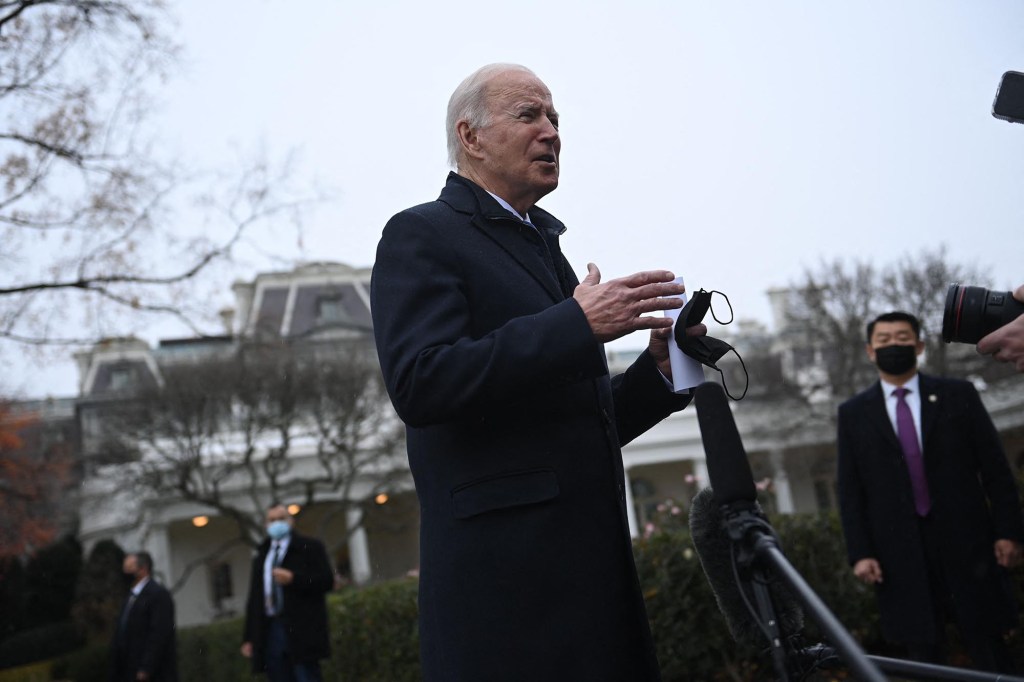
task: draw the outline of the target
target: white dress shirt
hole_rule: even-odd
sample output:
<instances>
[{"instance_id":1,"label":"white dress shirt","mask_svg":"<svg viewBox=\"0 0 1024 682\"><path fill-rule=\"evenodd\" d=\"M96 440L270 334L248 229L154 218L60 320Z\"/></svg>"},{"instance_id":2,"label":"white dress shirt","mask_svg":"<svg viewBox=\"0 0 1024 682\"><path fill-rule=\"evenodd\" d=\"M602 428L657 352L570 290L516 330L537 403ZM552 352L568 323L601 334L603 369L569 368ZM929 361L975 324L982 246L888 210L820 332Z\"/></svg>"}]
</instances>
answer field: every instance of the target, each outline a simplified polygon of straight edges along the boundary
<instances>
[{"instance_id":1,"label":"white dress shirt","mask_svg":"<svg viewBox=\"0 0 1024 682\"><path fill-rule=\"evenodd\" d=\"M910 409L915 428L915 432L921 452L924 453L921 435L921 398L919 384L919 374L915 373L903 386L908 391L903 398ZM896 412L898 400L894 392L899 387L884 380L880 380L884 394L887 413L894 432L898 434L897 417Z\"/></svg>"}]
</instances>

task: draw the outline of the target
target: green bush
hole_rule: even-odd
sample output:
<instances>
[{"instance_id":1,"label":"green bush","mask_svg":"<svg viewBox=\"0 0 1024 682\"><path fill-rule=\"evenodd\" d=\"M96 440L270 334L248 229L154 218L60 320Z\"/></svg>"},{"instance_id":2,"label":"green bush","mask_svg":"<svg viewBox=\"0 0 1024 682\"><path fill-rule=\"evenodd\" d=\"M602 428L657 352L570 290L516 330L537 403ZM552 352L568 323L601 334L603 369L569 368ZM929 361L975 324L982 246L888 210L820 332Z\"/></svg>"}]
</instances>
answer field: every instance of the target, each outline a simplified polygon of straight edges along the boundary
<instances>
[{"instance_id":1,"label":"green bush","mask_svg":"<svg viewBox=\"0 0 1024 682\"><path fill-rule=\"evenodd\" d=\"M53 679L51 668L52 664L49 662L41 662L15 668L0 670L0 682L48 682Z\"/></svg>"},{"instance_id":2,"label":"green bush","mask_svg":"<svg viewBox=\"0 0 1024 682\"><path fill-rule=\"evenodd\" d=\"M108 644L91 644L59 657L53 664L53 680L69 680L73 682L106 682L109 678L110 654Z\"/></svg>"},{"instance_id":3,"label":"green bush","mask_svg":"<svg viewBox=\"0 0 1024 682\"><path fill-rule=\"evenodd\" d=\"M16 633L0 643L0 669L18 666L33 662L46 660L73 650L82 645L83 639L75 625L70 621L44 625Z\"/></svg>"},{"instance_id":4,"label":"green bush","mask_svg":"<svg viewBox=\"0 0 1024 682\"><path fill-rule=\"evenodd\" d=\"M414 682L420 680L417 610L418 581L410 579L404 579L360 590L346 592L331 600L330 611L332 656L330 663L325 666L325 680L376 682Z\"/></svg>"},{"instance_id":5,"label":"green bush","mask_svg":"<svg viewBox=\"0 0 1024 682\"><path fill-rule=\"evenodd\" d=\"M735 682L774 678L772 664L761 651L737 645L730 636L684 525L675 524L670 530L659 532L633 546L664 682L729 680ZM406 579L331 595L328 602L333 657L322 665L325 682L415 682L421 679L418 657L417 581ZM772 519L787 558L826 604L869 653L892 656L901 653L888 648L880 637L877 609L872 591L855 580L847 563L838 519L835 514L778 516ZM220 682L251 682L250 662L239 655L242 623L237 619L178 631L179 672L182 680L216 680ZM101 682L107 673L107 646L95 645L62 657L54 663L54 678L86 682ZM808 616L803 638L808 645L822 638ZM1024 650L1021 634L1009 640L1016 655ZM1013 573L1019 591L1024 589L1024 568Z\"/></svg>"},{"instance_id":6,"label":"green bush","mask_svg":"<svg viewBox=\"0 0 1024 682\"><path fill-rule=\"evenodd\" d=\"M752 651L741 650L731 637L706 578L687 531L679 528L655 534L634 544L634 555L664 682L683 680L747 679L756 668Z\"/></svg>"}]
</instances>

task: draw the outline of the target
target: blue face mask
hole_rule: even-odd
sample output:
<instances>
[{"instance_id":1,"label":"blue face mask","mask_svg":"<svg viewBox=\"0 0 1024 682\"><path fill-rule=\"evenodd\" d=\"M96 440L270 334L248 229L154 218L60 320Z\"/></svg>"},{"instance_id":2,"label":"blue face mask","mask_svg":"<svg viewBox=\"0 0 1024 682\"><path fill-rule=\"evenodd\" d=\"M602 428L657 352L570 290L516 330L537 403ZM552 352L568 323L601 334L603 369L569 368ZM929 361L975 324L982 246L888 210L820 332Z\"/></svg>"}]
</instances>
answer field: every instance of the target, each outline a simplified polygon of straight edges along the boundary
<instances>
[{"instance_id":1,"label":"blue face mask","mask_svg":"<svg viewBox=\"0 0 1024 682\"><path fill-rule=\"evenodd\" d=\"M277 520L267 524L267 534L274 540L279 540L290 534L290 524L284 520Z\"/></svg>"}]
</instances>

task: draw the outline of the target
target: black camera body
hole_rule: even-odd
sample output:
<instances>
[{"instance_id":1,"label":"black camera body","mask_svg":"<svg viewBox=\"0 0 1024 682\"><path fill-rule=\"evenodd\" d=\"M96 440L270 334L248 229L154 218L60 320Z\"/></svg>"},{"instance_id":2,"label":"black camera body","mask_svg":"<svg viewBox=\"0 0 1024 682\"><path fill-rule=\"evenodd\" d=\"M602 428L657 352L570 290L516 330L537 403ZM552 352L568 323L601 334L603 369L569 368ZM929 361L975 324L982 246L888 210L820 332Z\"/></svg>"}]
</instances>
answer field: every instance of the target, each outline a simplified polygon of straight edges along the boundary
<instances>
[{"instance_id":1,"label":"black camera body","mask_svg":"<svg viewBox=\"0 0 1024 682\"><path fill-rule=\"evenodd\" d=\"M1014 299L1011 292L993 292L983 287L973 286L964 286L958 283L952 283L948 289L944 310L942 328L942 337L945 342L977 343L981 338L1012 321L1024 313L1024 303Z\"/></svg>"}]
</instances>

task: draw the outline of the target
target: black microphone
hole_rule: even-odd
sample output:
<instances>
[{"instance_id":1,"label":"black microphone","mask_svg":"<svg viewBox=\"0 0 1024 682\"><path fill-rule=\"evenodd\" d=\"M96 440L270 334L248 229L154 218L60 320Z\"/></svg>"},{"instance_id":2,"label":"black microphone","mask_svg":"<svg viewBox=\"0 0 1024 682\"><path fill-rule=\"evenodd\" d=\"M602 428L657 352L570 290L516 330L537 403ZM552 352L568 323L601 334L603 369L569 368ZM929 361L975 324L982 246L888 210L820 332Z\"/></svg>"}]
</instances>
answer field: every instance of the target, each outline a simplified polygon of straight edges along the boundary
<instances>
[{"instance_id":1,"label":"black microphone","mask_svg":"<svg viewBox=\"0 0 1024 682\"><path fill-rule=\"evenodd\" d=\"M739 502L755 503L756 499L756 490L750 466L723 388L715 382L704 382L695 388L695 398L698 420L705 451L707 468L716 502L721 505L732 505Z\"/></svg>"},{"instance_id":2,"label":"black microphone","mask_svg":"<svg viewBox=\"0 0 1024 682\"><path fill-rule=\"evenodd\" d=\"M762 648L767 645L766 635L748 606L748 600L755 599L752 595L742 593L733 564L733 550L732 541L724 527L724 520L720 505L715 500L715 492L710 488L704 488L694 497L689 513L689 526L694 547L720 610L726 621L730 634L737 643ZM788 588L772 576L768 581L768 586L783 633L794 635L802 630L804 623L804 614L796 598ZM760 507L755 503L753 513L768 523Z\"/></svg>"},{"instance_id":3,"label":"black microphone","mask_svg":"<svg viewBox=\"0 0 1024 682\"><path fill-rule=\"evenodd\" d=\"M752 472L723 388L712 382L706 382L695 388L695 401L712 491L694 499L690 514L692 536L706 574L734 638L767 644L776 671L784 681L796 672L802 680L803 652L796 644L803 621L801 606L809 609L815 621L832 641L857 678L874 682L884 682L884 677L853 638L783 555L775 532L758 506ZM702 536L703 550L698 544L698 536ZM731 575L734 581L730 588L727 578ZM828 655L822 661L835 657Z\"/></svg>"}]
</instances>

